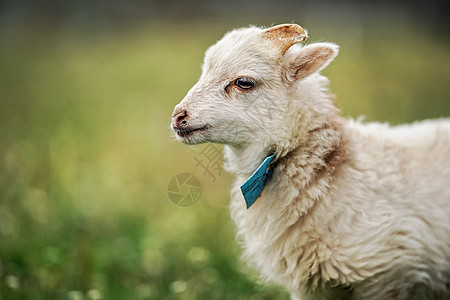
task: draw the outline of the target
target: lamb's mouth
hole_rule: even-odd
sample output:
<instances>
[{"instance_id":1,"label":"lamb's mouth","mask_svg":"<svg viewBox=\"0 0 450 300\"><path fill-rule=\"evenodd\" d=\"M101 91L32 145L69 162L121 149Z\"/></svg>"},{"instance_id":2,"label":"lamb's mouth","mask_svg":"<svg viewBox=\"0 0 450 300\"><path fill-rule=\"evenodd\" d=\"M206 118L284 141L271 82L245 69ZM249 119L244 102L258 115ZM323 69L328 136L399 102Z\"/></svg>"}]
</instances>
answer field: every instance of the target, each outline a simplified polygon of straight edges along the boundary
<instances>
[{"instance_id":1,"label":"lamb's mouth","mask_svg":"<svg viewBox=\"0 0 450 300\"><path fill-rule=\"evenodd\" d=\"M178 136L184 138L189 136L197 132L201 132L207 129L207 125L204 125L204 126L192 128L174 128L175 131Z\"/></svg>"}]
</instances>

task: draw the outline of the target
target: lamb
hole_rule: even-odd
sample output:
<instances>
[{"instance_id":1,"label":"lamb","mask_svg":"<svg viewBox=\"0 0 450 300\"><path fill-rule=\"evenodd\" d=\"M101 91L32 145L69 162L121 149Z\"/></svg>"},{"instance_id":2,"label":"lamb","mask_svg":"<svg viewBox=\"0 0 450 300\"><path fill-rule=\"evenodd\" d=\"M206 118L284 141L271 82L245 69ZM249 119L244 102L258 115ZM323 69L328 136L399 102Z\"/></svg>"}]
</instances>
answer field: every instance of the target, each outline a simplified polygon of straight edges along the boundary
<instances>
[{"instance_id":1,"label":"lamb","mask_svg":"<svg viewBox=\"0 0 450 300\"><path fill-rule=\"evenodd\" d=\"M339 46L326 42L301 45L308 33L297 24L284 24L268 28L248 27L231 31L207 50L200 79L174 109L171 126L178 140L187 144L211 142L224 144L225 169L237 176L232 188L230 209L244 250L243 259L259 271L263 278L285 287L295 299L450 299L450 119L431 120L393 127L385 124L348 120L341 117L327 88L328 80L319 73L338 55ZM264 166L266 176L254 203L246 203L240 187L270 157L269 164Z\"/></svg>"}]
</instances>

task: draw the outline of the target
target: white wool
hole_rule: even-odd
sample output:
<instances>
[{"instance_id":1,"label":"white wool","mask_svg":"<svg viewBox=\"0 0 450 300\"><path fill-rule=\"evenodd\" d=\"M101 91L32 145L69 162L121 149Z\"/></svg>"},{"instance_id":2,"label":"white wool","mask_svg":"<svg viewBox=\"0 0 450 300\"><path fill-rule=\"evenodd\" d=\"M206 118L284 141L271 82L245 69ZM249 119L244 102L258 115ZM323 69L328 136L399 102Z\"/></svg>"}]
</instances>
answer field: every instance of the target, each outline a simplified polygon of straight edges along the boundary
<instances>
[{"instance_id":1,"label":"white wool","mask_svg":"<svg viewBox=\"0 0 450 300\"><path fill-rule=\"evenodd\" d=\"M328 80L317 73L337 55L338 47L330 43L321 43L304 46L295 43L283 54L273 45L274 41L263 37L264 29L252 27L232 31L207 51L202 75L199 81L175 109L174 115L186 110L188 126L207 128L185 136L176 136L184 143L217 142L225 144L226 169L238 176L232 188L231 211L244 252L243 259L261 272L262 277L287 288L295 299L450 299L450 121L443 119L393 127L377 123L366 124L340 117L327 90ZM277 153L274 174L259 199L247 210L239 187L271 151ZM240 77L255 78L256 87L248 91L227 87ZM305 60L319 57L315 65L304 65ZM289 73L291 68L304 68L296 73Z\"/></svg>"}]
</instances>

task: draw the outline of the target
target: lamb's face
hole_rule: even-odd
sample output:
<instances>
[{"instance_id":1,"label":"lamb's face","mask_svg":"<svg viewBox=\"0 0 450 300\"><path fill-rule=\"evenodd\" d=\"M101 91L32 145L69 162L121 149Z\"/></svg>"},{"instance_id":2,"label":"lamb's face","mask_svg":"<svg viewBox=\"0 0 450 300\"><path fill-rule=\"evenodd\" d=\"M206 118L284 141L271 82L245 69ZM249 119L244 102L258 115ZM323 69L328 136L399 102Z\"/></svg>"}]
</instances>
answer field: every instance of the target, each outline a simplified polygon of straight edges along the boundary
<instances>
[{"instance_id":1,"label":"lamb's face","mask_svg":"<svg viewBox=\"0 0 450 300\"><path fill-rule=\"evenodd\" d=\"M177 139L185 143L216 142L230 144L239 144L252 140L264 131L264 127L268 125L267 115L272 106L278 105L271 101L276 91L280 90L279 66L276 65L275 51L264 51L261 47L260 34L263 29L255 28L247 28L231 32L206 52L202 75L198 82L175 109L173 114L172 127L176 132Z\"/></svg>"},{"instance_id":2,"label":"lamb's face","mask_svg":"<svg viewBox=\"0 0 450 300\"><path fill-rule=\"evenodd\" d=\"M276 128L282 121L288 105L287 99L288 87L296 78L287 74L290 64L286 64L286 57L290 58L288 54L290 46L306 38L306 33L299 36L298 29L294 38L286 37L282 34L292 34L290 24L283 27L277 26L274 31L253 27L236 30L229 33L206 52L202 74L199 80L180 103L176 106L172 116L172 129L176 131L176 136L179 141L190 144L213 142L237 145L260 140L270 134L270 128Z\"/></svg>"}]
</instances>

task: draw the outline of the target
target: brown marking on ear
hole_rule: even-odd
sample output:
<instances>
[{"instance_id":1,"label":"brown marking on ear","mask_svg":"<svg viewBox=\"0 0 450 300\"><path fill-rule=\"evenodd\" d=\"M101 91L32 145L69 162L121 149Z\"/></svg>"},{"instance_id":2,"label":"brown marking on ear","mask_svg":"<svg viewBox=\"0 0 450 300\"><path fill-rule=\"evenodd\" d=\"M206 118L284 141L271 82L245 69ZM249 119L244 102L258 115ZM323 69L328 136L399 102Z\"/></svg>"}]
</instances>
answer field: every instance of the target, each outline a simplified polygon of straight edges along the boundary
<instances>
[{"instance_id":1,"label":"brown marking on ear","mask_svg":"<svg viewBox=\"0 0 450 300\"><path fill-rule=\"evenodd\" d=\"M281 53L283 54L293 45L300 42L304 41L308 36L306 31L300 26L296 24L281 24L283 25L279 25L266 29L263 33L263 37L271 41L274 46L280 49Z\"/></svg>"}]
</instances>

